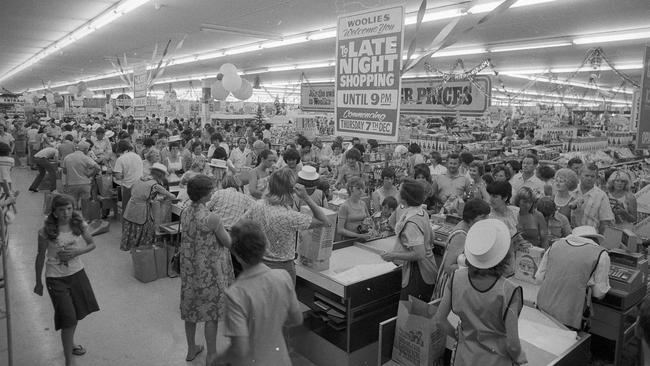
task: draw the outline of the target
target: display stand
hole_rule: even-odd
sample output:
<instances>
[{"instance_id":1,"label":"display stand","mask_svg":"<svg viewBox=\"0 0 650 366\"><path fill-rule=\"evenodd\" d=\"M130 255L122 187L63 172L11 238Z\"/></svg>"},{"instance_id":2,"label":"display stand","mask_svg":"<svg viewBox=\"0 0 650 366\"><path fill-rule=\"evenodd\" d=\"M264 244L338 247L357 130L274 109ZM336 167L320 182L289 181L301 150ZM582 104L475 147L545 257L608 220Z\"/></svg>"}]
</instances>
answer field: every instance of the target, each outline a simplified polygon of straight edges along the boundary
<instances>
[{"instance_id":1,"label":"display stand","mask_svg":"<svg viewBox=\"0 0 650 366\"><path fill-rule=\"evenodd\" d=\"M8 286L8 273L7 264L8 246L7 223L5 219L5 209L0 209L0 253L2 269L1 273L3 278L0 281L0 289L4 297L4 309L0 308L0 321L5 321L6 331L6 344L0 344L0 360L7 360L8 363L0 362L0 364L5 364L9 366L13 366L12 341L11 320L9 287Z\"/></svg>"}]
</instances>

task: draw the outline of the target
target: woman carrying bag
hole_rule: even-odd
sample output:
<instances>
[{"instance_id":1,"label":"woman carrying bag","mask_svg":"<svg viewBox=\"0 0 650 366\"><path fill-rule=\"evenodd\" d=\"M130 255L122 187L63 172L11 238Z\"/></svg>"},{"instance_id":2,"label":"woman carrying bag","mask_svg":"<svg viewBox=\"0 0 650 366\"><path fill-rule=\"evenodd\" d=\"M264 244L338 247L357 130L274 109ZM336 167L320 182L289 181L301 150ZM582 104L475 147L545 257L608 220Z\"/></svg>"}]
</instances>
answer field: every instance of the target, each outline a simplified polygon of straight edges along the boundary
<instances>
[{"instance_id":1,"label":"woman carrying bag","mask_svg":"<svg viewBox=\"0 0 650 366\"><path fill-rule=\"evenodd\" d=\"M149 244L154 242L155 234L155 219L151 208L153 200L160 196L169 199L176 199L174 195L163 188L162 184L164 179L167 174L167 169L163 164L155 163L151 166L150 175L142 178L134 183L131 190L131 197L127 205L123 215L124 219L122 229L121 250L128 251L139 246Z\"/></svg>"}]
</instances>

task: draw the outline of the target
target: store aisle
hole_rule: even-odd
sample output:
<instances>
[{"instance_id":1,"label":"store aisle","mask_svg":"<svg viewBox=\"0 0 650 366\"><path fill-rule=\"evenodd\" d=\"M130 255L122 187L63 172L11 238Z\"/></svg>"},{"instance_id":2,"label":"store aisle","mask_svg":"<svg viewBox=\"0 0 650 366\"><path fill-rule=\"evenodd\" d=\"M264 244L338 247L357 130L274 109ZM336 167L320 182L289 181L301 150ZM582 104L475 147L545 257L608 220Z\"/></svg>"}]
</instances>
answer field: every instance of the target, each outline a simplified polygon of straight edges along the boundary
<instances>
[{"instance_id":1,"label":"store aisle","mask_svg":"<svg viewBox=\"0 0 650 366\"><path fill-rule=\"evenodd\" d=\"M119 250L120 223L113 219L109 233L94 237L98 248L82 258L101 309L80 322L76 335L76 343L81 344L86 348L87 354L78 358L78 365L107 366L121 365L126 366L205 365L205 352L190 364L184 361L186 350L183 323L180 318L179 303L180 279L167 278L144 284L133 278L130 255ZM26 189L35 175L33 171L19 168L13 170L14 184L21 192L17 206L20 213L10 227L9 262L13 333L14 365L45 366L64 365L59 334L54 331L52 304L46 292L42 298L32 292L34 285L34 261L37 249L37 232L42 226L43 193L32 193ZM298 356L293 365L312 365L305 359ZM204 343L202 326L197 331L197 342ZM227 341L219 334L217 347L224 348Z\"/></svg>"}]
</instances>

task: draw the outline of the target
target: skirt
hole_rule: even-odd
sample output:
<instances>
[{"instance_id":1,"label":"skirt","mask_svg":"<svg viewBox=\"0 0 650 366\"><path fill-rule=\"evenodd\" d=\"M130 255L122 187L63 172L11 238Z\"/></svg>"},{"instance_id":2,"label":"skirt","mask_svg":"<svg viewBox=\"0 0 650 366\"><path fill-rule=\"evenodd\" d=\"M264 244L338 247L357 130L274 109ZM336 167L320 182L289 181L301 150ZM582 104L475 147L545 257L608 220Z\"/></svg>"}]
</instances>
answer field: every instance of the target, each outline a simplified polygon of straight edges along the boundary
<instances>
[{"instance_id":1,"label":"skirt","mask_svg":"<svg viewBox=\"0 0 650 366\"><path fill-rule=\"evenodd\" d=\"M63 277L46 277L46 286L54 307L54 321L56 330L73 327L77 325L78 321L84 319L87 315L100 310L89 280L85 273L84 269L81 270L71 275Z\"/></svg>"},{"instance_id":2,"label":"skirt","mask_svg":"<svg viewBox=\"0 0 650 366\"><path fill-rule=\"evenodd\" d=\"M426 302L429 302L432 296L436 284L427 284L422 277L419 268L418 262L414 261L409 264L410 266L409 281L406 287L402 287L400 294L400 300L408 300L408 296L412 296Z\"/></svg>"},{"instance_id":3,"label":"skirt","mask_svg":"<svg viewBox=\"0 0 650 366\"><path fill-rule=\"evenodd\" d=\"M153 220L148 217L144 224L140 225L123 219L122 226L122 233L120 249L124 251L128 251L142 245L150 245L154 243L155 237L155 226Z\"/></svg>"}]
</instances>

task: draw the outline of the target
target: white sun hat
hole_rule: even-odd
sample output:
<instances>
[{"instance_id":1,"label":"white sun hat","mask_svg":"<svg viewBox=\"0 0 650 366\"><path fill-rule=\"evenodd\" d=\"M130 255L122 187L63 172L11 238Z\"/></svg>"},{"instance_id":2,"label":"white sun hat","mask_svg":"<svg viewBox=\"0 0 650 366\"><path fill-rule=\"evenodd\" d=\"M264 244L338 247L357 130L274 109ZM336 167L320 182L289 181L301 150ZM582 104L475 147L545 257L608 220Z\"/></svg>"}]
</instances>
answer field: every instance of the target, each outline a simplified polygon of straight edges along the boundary
<instances>
[{"instance_id":1,"label":"white sun hat","mask_svg":"<svg viewBox=\"0 0 650 366\"><path fill-rule=\"evenodd\" d=\"M473 266L480 269L488 269L494 267L498 264L505 258L509 251L511 238L507 227L502 221L495 219L486 219L475 223L470 229L467 234L465 244L465 255L469 263Z\"/></svg>"},{"instance_id":2,"label":"white sun hat","mask_svg":"<svg viewBox=\"0 0 650 366\"><path fill-rule=\"evenodd\" d=\"M225 160L221 159L211 159L208 165L212 167L220 168L221 169L227 169L227 165Z\"/></svg>"},{"instance_id":3,"label":"white sun hat","mask_svg":"<svg viewBox=\"0 0 650 366\"><path fill-rule=\"evenodd\" d=\"M150 169L153 170L153 169L158 170L162 172L166 175L168 174L168 172L166 166L160 163L153 163Z\"/></svg>"},{"instance_id":4,"label":"white sun hat","mask_svg":"<svg viewBox=\"0 0 650 366\"><path fill-rule=\"evenodd\" d=\"M309 181L313 181L318 180L320 176L317 172L315 167L307 165L306 165L302 167L301 171L298 172L298 177L304 180Z\"/></svg>"},{"instance_id":5,"label":"white sun hat","mask_svg":"<svg viewBox=\"0 0 650 366\"><path fill-rule=\"evenodd\" d=\"M595 227L584 225L586 226L579 226L573 229L572 231L572 235L585 238L592 239L598 243L601 243L603 239L604 241L604 236L598 233Z\"/></svg>"}]
</instances>

